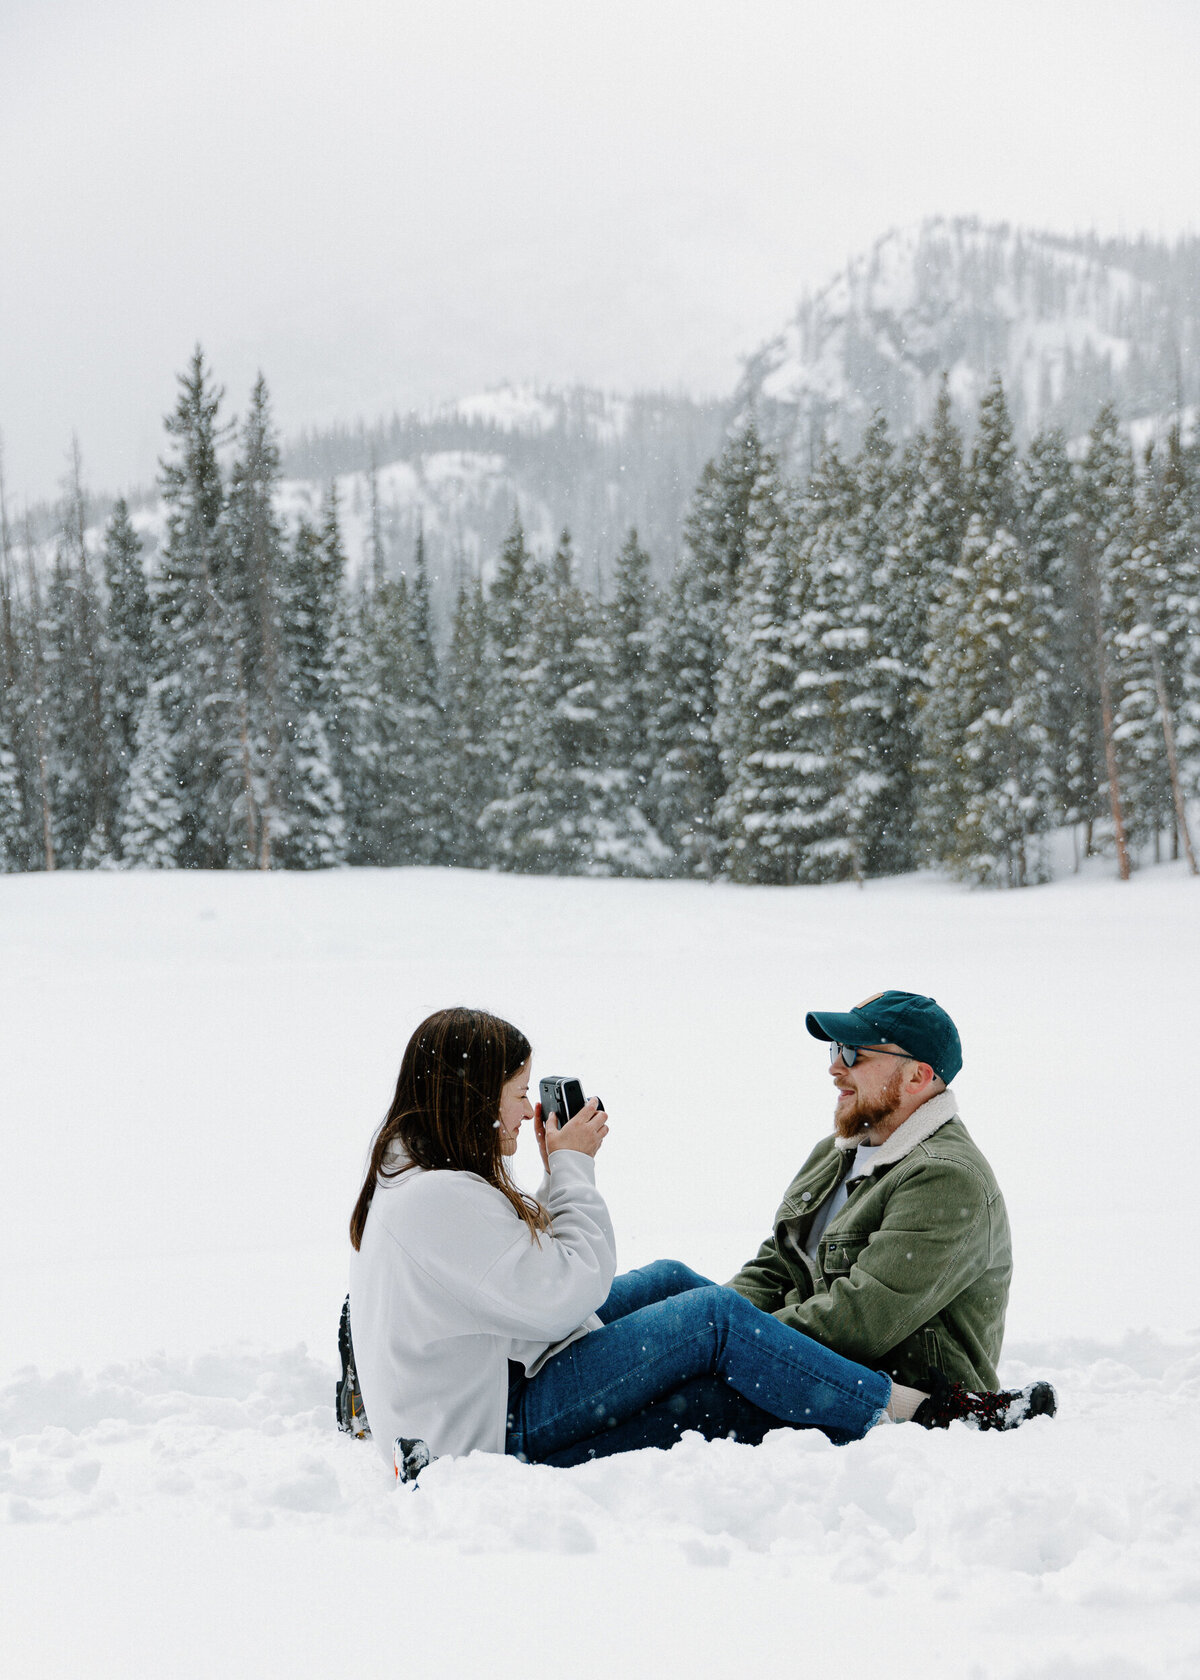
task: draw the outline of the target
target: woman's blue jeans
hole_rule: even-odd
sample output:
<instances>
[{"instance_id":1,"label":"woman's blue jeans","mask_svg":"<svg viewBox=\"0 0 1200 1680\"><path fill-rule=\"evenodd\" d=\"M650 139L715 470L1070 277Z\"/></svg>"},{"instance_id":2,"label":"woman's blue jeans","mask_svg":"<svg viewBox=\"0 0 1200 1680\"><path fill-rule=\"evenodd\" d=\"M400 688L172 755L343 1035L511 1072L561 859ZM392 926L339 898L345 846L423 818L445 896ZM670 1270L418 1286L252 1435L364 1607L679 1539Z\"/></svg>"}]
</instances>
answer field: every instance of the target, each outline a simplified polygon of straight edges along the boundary
<instances>
[{"instance_id":1,"label":"woman's blue jeans","mask_svg":"<svg viewBox=\"0 0 1200 1680\"><path fill-rule=\"evenodd\" d=\"M819 1428L838 1443L860 1438L875 1423L890 1397L890 1378L844 1358L760 1310L734 1291L712 1283L678 1262L663 1260L616 1278L600 1314L604 1325L566 1347L529 1379L518 1365L511 1367L506 1451L527 1460L565 1466L647 1446L670 1447L686 1429L757 1444L771 1428Z\"/></svg>"}]
</instances>

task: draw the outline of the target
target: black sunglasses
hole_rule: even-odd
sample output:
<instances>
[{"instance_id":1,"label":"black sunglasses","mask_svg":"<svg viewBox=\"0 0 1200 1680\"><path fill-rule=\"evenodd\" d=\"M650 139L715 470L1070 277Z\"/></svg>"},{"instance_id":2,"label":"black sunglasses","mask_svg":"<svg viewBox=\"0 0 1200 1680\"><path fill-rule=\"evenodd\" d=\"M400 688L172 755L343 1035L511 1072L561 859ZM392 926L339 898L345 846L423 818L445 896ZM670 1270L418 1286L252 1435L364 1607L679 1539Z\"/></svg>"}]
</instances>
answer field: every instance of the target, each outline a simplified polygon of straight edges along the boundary
<instances>
[{"instance_id":1,"label":"black sunglasses","mask_svg":"<svg viewBox=\"0 0 1200 1680\"><path fill-rule=\"evenodd\" d=\"M874 1047L845 1045L837 1042L830 1042L830 1060L831 1066L840 1055L847 1069L852 1068L855 1064L861 1051L865 1050L871 1054L885 1054L905 1059L913 1059L908 1052L900 1051L895 1052Z\"/></svg>"}]
</instances>

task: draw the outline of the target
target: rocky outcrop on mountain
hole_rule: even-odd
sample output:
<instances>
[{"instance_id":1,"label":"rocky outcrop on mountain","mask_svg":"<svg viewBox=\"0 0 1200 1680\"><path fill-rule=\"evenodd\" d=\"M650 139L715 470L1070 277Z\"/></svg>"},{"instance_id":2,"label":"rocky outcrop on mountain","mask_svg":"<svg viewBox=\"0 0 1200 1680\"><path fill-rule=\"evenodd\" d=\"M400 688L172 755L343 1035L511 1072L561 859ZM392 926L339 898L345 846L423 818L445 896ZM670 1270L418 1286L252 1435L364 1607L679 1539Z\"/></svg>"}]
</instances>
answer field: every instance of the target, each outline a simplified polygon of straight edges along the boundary
<instances>
[{"instance_id":1,"label":"rocky outcrop on mountain","mask_svg":"<svg viewBox=\"0 0 1200 1680\"><path fill-rule=\"evenodd\" d=\"M735 401L739 414L754 409L765 433L801 470L816 456L824 436L852 446L877 412L902 436L929 418L943 375L962 419L970 422L988 379L1000 372L1019 436L1053 425L1073 436L1086 432L1103 400L1112 399L1126 422L1165 417L1200 400L1200 238L1165 244L1059 237L966 219L937 219L886 234L819 292L803 299L783 331L748 359Z\"/></svg>"}]
</instances>

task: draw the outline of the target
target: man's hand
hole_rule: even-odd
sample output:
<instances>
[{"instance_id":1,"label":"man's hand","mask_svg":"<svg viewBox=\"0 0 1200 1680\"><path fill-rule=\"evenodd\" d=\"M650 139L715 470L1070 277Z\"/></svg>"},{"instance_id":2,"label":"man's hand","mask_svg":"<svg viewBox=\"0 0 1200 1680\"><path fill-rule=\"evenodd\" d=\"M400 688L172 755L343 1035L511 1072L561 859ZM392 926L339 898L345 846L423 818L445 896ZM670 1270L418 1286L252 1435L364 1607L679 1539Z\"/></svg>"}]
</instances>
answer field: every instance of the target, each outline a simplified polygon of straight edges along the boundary
<instances>
[{"instance_id":1,"label":"man's hand","mask_svg":"<svg viewBox=\"0 0 1200 1680\"><path fill-rule=\"evenodd\" d=\"M597 1098L591 1098L579 1112L563 1126L545 1124L540 1102L535 1108L534 1129L545 1168L549 1171L549 1155L561 1149L573 1150L595 1157L608 1131L608 1116L599 1108Z\"/></svg>"}]
</instances>

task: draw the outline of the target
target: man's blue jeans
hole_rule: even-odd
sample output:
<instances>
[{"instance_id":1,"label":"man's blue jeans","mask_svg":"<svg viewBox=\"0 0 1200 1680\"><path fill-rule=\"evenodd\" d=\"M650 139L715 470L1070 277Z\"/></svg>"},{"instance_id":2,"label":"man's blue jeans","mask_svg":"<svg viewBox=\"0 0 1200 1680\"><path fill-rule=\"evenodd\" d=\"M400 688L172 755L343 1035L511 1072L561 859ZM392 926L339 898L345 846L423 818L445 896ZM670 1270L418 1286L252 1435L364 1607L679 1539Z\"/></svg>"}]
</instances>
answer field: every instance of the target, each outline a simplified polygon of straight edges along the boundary
<instances>
[{"instance_id":1,"label":"man's blue jeans","mask_svg":"<svg viewBox=\"0 0 1200 1680\"><path fill-rule=\"evenodd\" d=\"M763 1312L732 1290L712 1283L676 1261L660 1261L618 1277L599 1315L605 1323L555 1355L532 1379L516 1366L510 1384L506 1451L528 1460L565 1466L646 1446L669 1447L688 1429L709 1437L730 1436L756 1445L771 1428L819 1428L838 1443L860 1438L874 1423L890 1397L890 1378L852 1362Z\"/></svg>"}]
</instances>

